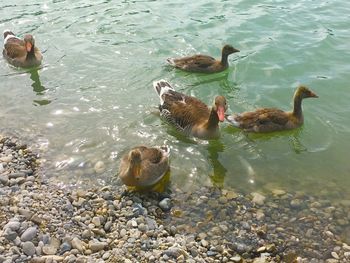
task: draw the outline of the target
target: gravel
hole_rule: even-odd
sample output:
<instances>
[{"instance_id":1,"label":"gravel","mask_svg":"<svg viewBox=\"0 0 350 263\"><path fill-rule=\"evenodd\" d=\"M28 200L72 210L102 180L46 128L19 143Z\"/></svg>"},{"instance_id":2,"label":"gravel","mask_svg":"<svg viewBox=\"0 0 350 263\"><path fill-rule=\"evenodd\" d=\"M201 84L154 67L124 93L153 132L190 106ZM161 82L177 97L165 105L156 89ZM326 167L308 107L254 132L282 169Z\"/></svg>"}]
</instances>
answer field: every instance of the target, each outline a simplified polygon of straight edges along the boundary
<instances>
[{"instance_id":1,"label":"gravel","mask_svg":"<svg viewBox=\"0 0 350 263\"><path fill-rule=\"evenodd\" d=\"M16 138L0 136L0 262L157 262L336 262L350 262L350 226L349 199L335 203L331 201L278 189L243 194L231 189L224 190L208 187L199 188L189 193L173 187L166 194L126 192L122 186L107 186L100 188L73 189L68 187L61 188L48 182L40 167L39 157ZM100 172L105 168L103 163L97 163L94 168Z\"/></svg>"}]
</instances>

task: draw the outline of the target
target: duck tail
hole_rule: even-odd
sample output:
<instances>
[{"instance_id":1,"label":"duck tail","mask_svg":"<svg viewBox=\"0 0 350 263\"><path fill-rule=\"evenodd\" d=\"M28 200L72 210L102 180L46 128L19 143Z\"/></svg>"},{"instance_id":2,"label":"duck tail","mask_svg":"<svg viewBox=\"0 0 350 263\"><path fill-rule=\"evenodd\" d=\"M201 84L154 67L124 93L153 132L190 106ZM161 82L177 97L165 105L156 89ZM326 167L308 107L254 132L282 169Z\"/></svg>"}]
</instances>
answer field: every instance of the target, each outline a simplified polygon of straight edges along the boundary
<instances>
[{"instance_id":1,"label":"duck tail","mask_svg":"<svg viewBox=\"0 0 350 263\"><path fill-rule=\"evenodd\" d=\"M174 90L170 84L166 81L162 79L163 80L155 81L153 82L153 86L160 98L161 96L162 98L162 95L170 90L171 90L175 91Z\"/></svg>"},{"instance_id":2,"label":"duck tail","mask_svg":"<svg viewBox=\"0 0 350 263\"><path fill-rule=\"evenodd\" d=\"M226 115L225 117L228 122L232 124L232 125L236 127L240 127L240 123L238 121L237 122L235 118L238 116L235 115Z\"/></svg>"},{"instance_id":3,"label":"duck tail","mask_svg":"<svg viewBox=\"0 0 350 263\"><path fill-rule=\"evenodd\" d=\"M168 157L170 154L170 147L167 145L161 145L163 146L159 147L161 151L162 151L164 156Z\"/></svg>"},{"instance_id":4,"label":"duck tail","mask_svg":"<svg viewBox=\"0 0 350 263\"><path fill-rule=\"evenodd\" d=\"M5 30L4 30L3 34L5 40L6 38L6 37L10 35L11 36L15 36L13 32L11 30L7 29Z\"/></svg>"},{"instance_id":5,"label":"duck tail","mask_svg":"<svg viewBox=\"0 0 350 263\"><path fill-rule=\"evenodd\" d=\"M176 64L174 60L174 58L167 58L167 61L170 65L175 66L176 66Z\"/></svg>"}]
</instances>

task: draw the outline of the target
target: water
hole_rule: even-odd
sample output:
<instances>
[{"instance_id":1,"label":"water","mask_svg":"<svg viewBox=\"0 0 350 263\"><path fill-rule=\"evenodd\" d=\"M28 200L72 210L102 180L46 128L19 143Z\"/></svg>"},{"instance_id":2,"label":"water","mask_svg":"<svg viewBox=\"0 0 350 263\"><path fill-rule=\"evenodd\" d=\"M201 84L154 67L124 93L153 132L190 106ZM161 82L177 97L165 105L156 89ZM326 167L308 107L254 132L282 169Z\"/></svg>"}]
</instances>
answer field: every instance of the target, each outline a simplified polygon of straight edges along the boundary
<instances>
[{"instance_id":1,"label":"water","mask_svg":"<svg viewBox=\"0 0 350 263\"><path fill-rule=\"evenodd\" d=\"M287 1L216 1L106 1L14 1L9 4L5 1L0 2L0 30L11 29L20 36L30 32L36 37L37 46L44 51L44 64L42 70L29 72L8 66L2 58L0 62L0 119L1 131L20 134L39 147L42 158L46 160L43 167L47 176L62 184L112 184L121 155L129 148L138 144L157 145L167 143L172 147L171 176L173 185L189 191L199 185L214 185L249 192L274 187L340 199L348 197L350 190L349 139L350 127L349 80L350 64L348 17L350 5L347 1L301 1L294 3ZM159 119L155 113L158 100L151 83L162 78L170 81L178 90L197 97L210 104L217 93L227 97L230 112L241 112L261 106L273 106L287 110L292 107L291 98L298 83L308 85L320 98L304 100L305 125L298 130L265 135L246 135L225 123L221 125L221 139L208 142L184 138ZM242 51L229 57L230 67L226 72L210 75L184 73L167 67L165 62L166 58L203 52L219 58L221 47L227 42ZM93 167L100 159L106 166L104 173L96 174Z\"/></svg>"}]
</instances>

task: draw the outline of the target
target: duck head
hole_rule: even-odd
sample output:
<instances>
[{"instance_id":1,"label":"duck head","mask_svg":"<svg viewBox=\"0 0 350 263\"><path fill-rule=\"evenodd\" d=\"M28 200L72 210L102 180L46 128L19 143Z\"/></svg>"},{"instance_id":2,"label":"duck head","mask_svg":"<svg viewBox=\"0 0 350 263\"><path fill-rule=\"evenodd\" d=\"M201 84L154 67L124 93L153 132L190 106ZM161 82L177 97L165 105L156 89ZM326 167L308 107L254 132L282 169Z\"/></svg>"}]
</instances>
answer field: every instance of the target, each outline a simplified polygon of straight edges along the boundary
<instances>
[{"instance_id":1,"label":"duck head","mask_svg":"<svg viewBox=\"0 0 350 263\"><path fill-rule=\"evenodd\" d=\"M222 54L227 55L229 55L233 53L239 52L239 50L230 45L225 45L222 50Z\"/></svg>"},{"instance_id":2,"label":"duck head","mask_svg":"<svg viewBox=\"0 0 350 263\"><path fill-rule=\"evenodd\" d=\"M217 113L219 121L222 122L225 120L225 113L227 109L227 105L226 100L224 96L218 96L216 97L215 98L213 108L216 113Z\"/></svg>"},{"instance_id":3,"label":"duck head","mask_svg":"<svg viewBox=\"0 0 350 263\"><path fill-rule=\"evenodd\" d=\"M28 34L24 36L24 40L26 49L28 53L32 51L34 49L35 41L33 36L29 34Z\"/></svg>"},{"instance_id":4,"label":"duck head","mask_svg":"<svg viewBox=\"0 0 350 263\"><path fill-rule=\"evenodd\" d=\"M300 85L296 91L295 96L296 97L300 97L301 99L308 98L318 98L318 97L315 93L305 86L301 85Z\"/></svg>"},{"instance_id":5,"label":"duck head","mask_svg":"<svg viewBox=\"0 0 350 263\"><path fill-rule=\"evenodd\" d=\"M141 157L141 153L138 149L134 149L129 152L129 157L128 157L130 164L130 168L132 172L134 179L138 180L140 179L141 171L141 164L142 160Z\"/></svg>"}]
</instances>

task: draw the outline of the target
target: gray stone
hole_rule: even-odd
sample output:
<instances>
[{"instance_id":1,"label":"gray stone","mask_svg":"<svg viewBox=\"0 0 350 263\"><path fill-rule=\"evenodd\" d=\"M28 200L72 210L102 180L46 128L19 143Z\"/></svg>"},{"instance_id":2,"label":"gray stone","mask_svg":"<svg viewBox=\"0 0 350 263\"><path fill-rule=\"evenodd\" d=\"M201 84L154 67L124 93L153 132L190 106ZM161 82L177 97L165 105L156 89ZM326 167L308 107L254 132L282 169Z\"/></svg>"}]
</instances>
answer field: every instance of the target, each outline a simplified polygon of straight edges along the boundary
<instances>
[{"instance_id":1,"label":"gray stone","mask_svg":"<svg viewBox=\"0 0 350 263\"><path fill-rule=\"evenodd\" d=\"M37 234L37 228L35 227L30 227L26 230L25 231L21 236L21 238L22 242L29 241L33 240L34 238Z\"/></svg>"},{"instance_id":2,"label":"gray stone","mask_svg":"<svg viewBox=\"0 0 350 263\"><path fill-rule=\"evenodd\" d=\"M20 230L19 229L21 225L21 223L17 221L11 221L7 223L4 227L5 228L9 228L14 231Z\"/></svg>"},{"instance_id":3,"label":"gray stone","mask_svg":"<svg viewBox=\"0 0 350 263\"><path fill-rule=\"evenodd\" d=\"M6 228L3 234L3 235L7 240L11 241L15 240L17 236L17 232L14 231L9 228Z\"/></svg>"},{"instance_id":4,"label":"gray stone","mask_svg":"<svg viewBox=\"0 0 350 263\"><path fill-rule=\"evenodd\" d=\"M0 183L4 185L8 185L9 181L9 179L8 175L1 175L0 173Z\"/></svg>"},{"instance_id":5,"label":"gray stone","mask_svg":"<svg viewBox=\"0 0 350 263\"><path fill-rule=\"evenodd\" d=\"M63 242L60 247L60 254L62 254L67 251L70 251L71 249L71 245L67 242Z\"/></svg>"},{"instance_id":6,"label":"gray stone","mask_svg":"<svg viewBox=\"0 0 350 263\"><path fill-rule=\"evenodd\" d=\"M22 247L23 253L27 255L27 256L31 256L35 255L36 250L34 244L32 242L28 241L22 243Z\"/></svg>"},{"instance_id":7,"label":"gray stone","mask_svg":"<svg viewBox=\"0 0 350 263\"><path fill-rule=\"evenodd\" d=\"M159 202L159 206L162 210L166 212L170 210L171 208L171 199L169 198L165 198Z\"/></svg>"},{"instance_id":8,"label":"gray stone","mask_svg":"<svg viewBox=\"0 0 350 263\"><path fill-rule=\"evenodd\" d=\"M93 253L103 250L107 245L108 244L104 242L94 241L95 240L89 242L89 246L91 250Z\"/></svg>"}]
</instances>

